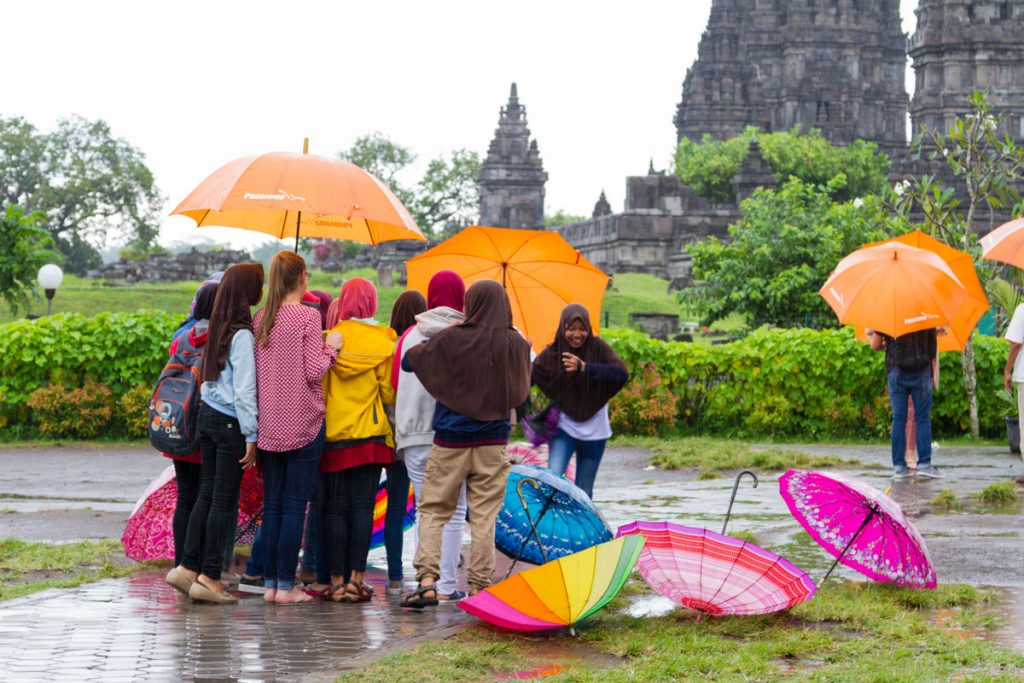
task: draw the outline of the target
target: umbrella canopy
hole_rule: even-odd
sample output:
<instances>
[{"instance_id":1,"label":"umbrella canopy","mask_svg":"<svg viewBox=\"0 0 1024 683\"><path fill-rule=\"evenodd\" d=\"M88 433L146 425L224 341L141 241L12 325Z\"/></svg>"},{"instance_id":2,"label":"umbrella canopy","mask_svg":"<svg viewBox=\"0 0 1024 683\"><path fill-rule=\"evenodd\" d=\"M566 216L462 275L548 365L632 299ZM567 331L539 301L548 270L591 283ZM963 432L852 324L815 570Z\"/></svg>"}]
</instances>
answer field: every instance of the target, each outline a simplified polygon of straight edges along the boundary
<instances>
[{"instance_id":1,"label":"umbrella canopy","mask_svg":"<svg viewBox=\"0 0 1024 683\"><path fill-rule=\"evenodd\" d=\"M843 258L819 292L837 315L841 323L853 325L858 330L868 327L894 337L925 329L950 326L957 317L959 308L967 302L969 295L950 267L936 254L928 250L897 242L864 247Z\"/></svg>"},{"instance_id":2,"label":"umbrella canopy","mask_svg":"<svg viewBox=\"0 0 1024 683\"><path fill-rule=\"evenodd\" d=\"M169 466L152 482L137 504L127 523L121 540L127 557L137 561L174 559L173 517L176 505L177 485L173 466ZM262 513L263 488L262 479L256 468L247 468L243 475L240 492L238 519L238 534L243 534L252 521ZM241 542L237 536L235 542Z\"/></svg>"},{"instance_id":3,"label":"umbrella canopy","mask_svg":"<svg viewBox=\"0 0 1024 683\"><path fill-rule=\"evenodd\" d=\"M937 584L935 571L923 538L894 500L871 486L837 474L828 475L814 471L790 470L779 479L780 492L792 514L814 540L840 562L874 580L914 588L935 588Z\"/></svg>"},{"instance_id":4,"label":"umbrella canopy","mask_svg":"<svg viewBox=\"0 0 1024 683\"><path fill-rule=\"evenodd\" d=\"M384 546L384 530L388 498L387 493L387 486L386 481L381 483L377 491L373 512L373 523L370 550ZM406 513L403 519L403 532L407 531L415 525L415 508L414 491L410 483L406 503Z\"/></svg>"},{"instance_id":5,"label":"umbrella canopy","mask_svg":"<svg viewBox=\"0 0 1024 683\"><path fill-rule=\"evenodd\" d=\"M184 199L171 213L191 217L200 226L235 227L265 233L280 239L297 236L341 239L372 244L393 240L426 240L405 206L385 185L371 174L348 162L309 154L275 152L236 159L215 171Z\"/></svg>"},{"instance_id":6,"label":"umbrella canopy","mask_svg":"<svg viewBox=\"0 0 1024 683\"><path fill-rule=\"evenodd\" d=\"M548 447L545 443L537 447L527 442L510 442L508 446L508 454L511 464L525 464L543 468L548 468ZM571 481L575 481L575 461L570 459L566 469L565 476Z\"/></svg>"},{"instance_id":7,"label":"umbrella canopy","mask_svg":"<svg viewBox=\"0 0 1024 683\"><path fill-rule=\"evenodd\" d=\"M655 591L699 615L739 615L764 614L789 608L813 597L817 588L807 573L784 558L753 544L705 529L688 527L668 522L637 521L619 528L618 536L642 535L647 541L637 563L640 574Z\"/></svg>"},{"instance_id":8,"label":"umbrella canopy","mask_svg":"<svg viewBox=\"0 0 1024 683\"><path fill-rule=\"evenodd\" d=\"M495 543L498 549L515 560L523 559L534 564L539 564L571 554L611 539L612 534L606 522L586 494L567 479L546 469L529 465L512 465L508 478L504 502L496 521Z\"/></svg>"},{"instance_id":9,"label":"umbrella canopy","mask_svg":"<svg viewBox=\"0 0 1024 683\"><path fill-rule=\"evenodd\" d=\"M514 575L460 602L458 606L470 614L501 627L522 631L536 631L573 625L600 609L618 594L632 570L643 547L643 537L631 536L612 540Z\"/></svg>"},{"instance_id":10,"label":"umbrella canopy","mask_svg":"<svg viewBox=\"0 0 1024 683\"><path fill-rule=\"evenodd\" d=\"M580 303L588 309L595 334L599 329L601 305L609 277L586 259L557 232L471 226L446 241L407 261L408 286L426 295L430 278L440 270L452 270L459 274L468 286L480 280L490 279L502 283L510 299L514 324L530 341L535 351L539 352L554 339L561 311L568 303Z\"/></svg>"},{"instance_id":11,"label":"umbrella canopy","mask_svg":"<svg viewBox=\"0 0 1024 683\"><path fill-rule=\"evenodd\" d=\"M939 256L949 267L967 292L967 298L956 310L948 328L937 338L939 351L962 351L980 319L989 308L989 303L977 274L973 258L970 254L953 248L919 230L915 230L898 237L867 246L877 246L897 242L928 250ZM858 338L866 341L867 337L863 327L855 329Z\"/></svg>"},{"instance_id":12,"label":"umbrella canopy","mask_svg":"<svg viewBox=\"0 0 1024 683\"><path fill-rule=\"evenodd\" d=\"M1024 269L1024 218L1018 218L1005 223L992 231L980 239L983 258L1006 263Z\"/></svg>"}]
</instances>

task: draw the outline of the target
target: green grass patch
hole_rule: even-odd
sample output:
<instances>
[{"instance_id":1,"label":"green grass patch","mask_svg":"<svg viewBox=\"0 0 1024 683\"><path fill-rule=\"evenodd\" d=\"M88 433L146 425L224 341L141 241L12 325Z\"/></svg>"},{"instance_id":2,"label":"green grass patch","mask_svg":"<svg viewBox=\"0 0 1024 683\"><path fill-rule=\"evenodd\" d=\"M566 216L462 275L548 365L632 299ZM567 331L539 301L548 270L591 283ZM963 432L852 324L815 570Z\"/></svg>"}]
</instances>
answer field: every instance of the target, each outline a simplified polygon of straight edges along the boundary
<instances>
[{"instance_id":1,"label":"green grass patch","mask_svg":"<svg viewBox=\"0 0 1024 683\"><path fill-rule=\"evenodd\" d=\"M15 539L2 539L0 543L0 601L12 599L50 588L73 588L85 583L103 579L121 577L143 568L156 566L160 563L137 563L126 558L121 543L113 540L87 541L63 544L31 543Z\"/></svg>"},{"instance_id":2,"label":"green grass patch","mask_svg":"<svg viewBox=\"0 0 1024 683\"><path fill-rule=\"evenodd\" d=\"M878 584L831 582L822 587L814 599L786 613L751 617L707 618L698 623L692 613L677 609L659 617L631 617L620 608L626 601L617 602L576 627L580 636L574 639L561 631L535 635L508 633L481 624L442 641L431 642L414 650L381 659L361 671L340 677L338 681L412 680L423 681L493 680L544 667L551 681L673 681L677 680L772 681L1017 681L1024 675L1024 657L977 637L998 623L985 613L994 595L963 585L945 585L934 591L914 591Z\"/></svg>"},{"instance_id":3,"label":"green grass patch","mask_svg":"<svg viewBox=\"0 0 1024 683\"><path fill-rule=\"evenodd\" d=\"M643 448L652 453L652 464L663 469L698 469L700 479L716 479L722 472L749 469L774 472L787 470L792 468L815 469L844 466L865 466L859 461L828 455L812 455L798 450L779 448L753 449L750 444L744 442L706 437L616 437L613 446Z\"/></svg>"},{"instance_id":4,"label":"green grass patch","mask_svg":"<svg viewBox=\"0 0 1024 683\"><path fill-rule=\"evenodd\" d=\"M1019 498L1016 486L1013 482L1008 481L990 484L977 495L983 505L997 508L1015 506L1019 503Z\"/></svg>"},{"instance_id":5,"label":"green grass patch","mask_svg":"<svg viewBox=\"0 0 1024 683\"><path fill-rule=\"evenodd\" d=\"M938 492L930 501L933 512L940 513L946 513L962 510L962 504L958 496L952 490L944 489Z\"/></svg>"}]
</instances>

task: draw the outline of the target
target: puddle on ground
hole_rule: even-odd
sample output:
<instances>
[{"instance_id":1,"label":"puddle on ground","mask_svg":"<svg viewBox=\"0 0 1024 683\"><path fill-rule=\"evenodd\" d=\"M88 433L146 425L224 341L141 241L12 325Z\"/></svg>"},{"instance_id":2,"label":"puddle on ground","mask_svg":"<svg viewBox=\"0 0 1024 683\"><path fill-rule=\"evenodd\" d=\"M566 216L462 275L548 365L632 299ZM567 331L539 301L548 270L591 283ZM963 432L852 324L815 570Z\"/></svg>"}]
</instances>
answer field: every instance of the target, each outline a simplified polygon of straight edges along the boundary
<instances>
[{"instance_id":1,"label":"puddle on ground","mask_svg":"<svg viewBox=\"0 0 1024 683\"><path fill-rule=\"evenodd\" d=\"M973 623L965 628L960 622L960 618L963 613L962 609L954 608L934 610L928 619L932 625L956 637L966 640L983 640L1005 646L1017 653L1024 654L1024 633L1020 628L1020 624L1024 623L1024 591L1017 589L996 589L999 595L998 601L994 604L981 604L969 608L974 614Z\"/></svg>"},{"instance_id":2,"label":"puddle on ground","mask_svg":"<svg viewBox=\"0 0 1024 683\"><path fill-rule=\"evenodd\" d=\"M607 670L620 666L624 660L618 657L600 652L577 641L564 630L546 635L524 635L529 642L531 665L514 671L506 671L494 674L495 680L534 680L552 677L574 668L587 668L591 670Z\"/></svg>"}]
</instances>

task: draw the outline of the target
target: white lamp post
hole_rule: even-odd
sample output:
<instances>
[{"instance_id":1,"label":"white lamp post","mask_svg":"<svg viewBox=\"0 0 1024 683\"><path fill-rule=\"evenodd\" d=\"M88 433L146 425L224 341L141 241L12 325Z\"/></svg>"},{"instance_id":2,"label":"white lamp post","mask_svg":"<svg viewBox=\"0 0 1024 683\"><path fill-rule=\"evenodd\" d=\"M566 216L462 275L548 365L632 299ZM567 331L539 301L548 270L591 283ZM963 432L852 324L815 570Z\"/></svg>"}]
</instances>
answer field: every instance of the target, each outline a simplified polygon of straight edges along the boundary
<instances>
[{"instance_id":1,"label":"white lamp post","mask_svg":"<svg viewBox=\"0 0 1024 683\"><path fill-rule=\"evenodd\" d=\"M50 315L52 310L52 301L57 289L61 284L63 280L63 272L61 268L54 264L46 264L39 269L37 279L39 284L44 290L48 299L47 308L47 315Z\"/></svg>"}]
</instances>

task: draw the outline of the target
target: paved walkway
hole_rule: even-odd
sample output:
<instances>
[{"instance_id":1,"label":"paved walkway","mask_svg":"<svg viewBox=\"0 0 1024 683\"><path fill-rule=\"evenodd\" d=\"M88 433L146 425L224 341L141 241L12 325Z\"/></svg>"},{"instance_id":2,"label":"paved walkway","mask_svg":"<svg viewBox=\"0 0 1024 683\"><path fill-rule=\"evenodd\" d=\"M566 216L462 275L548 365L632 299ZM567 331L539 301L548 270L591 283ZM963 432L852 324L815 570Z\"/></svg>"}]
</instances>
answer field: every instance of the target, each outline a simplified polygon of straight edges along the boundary
<instances>
[{"instance_id":1,"label":"paved walkway","mask_svg":"<svg viewBox=\"0 0 1024 683\"><path fill-rule=\"evenodd\" d=\"M384 596L384 573L378 569L369 573L378 595L367 605L320 604L290 607L266 606L258 596L244 597L236 607L194 605L162 583L163 572L143 571L126 579L105 581L72 590L52 590L0 604L0 679L5 681L74 680L324 680L379 653L453 632L471 621L461 610L448 606L420 614L400 610L397 597ZM66 541L90 535L117 538L136 496L167 463L140 449L40 450L0 450L0 507L20 510L0 516L0 535ZM999 448L941 448L934 459L948 476L941 480L910 480L898 483L892 493L924 533L942 582L959 581L1018 589L1024 586L1024 547L1018 534L1024 520L1019 510L1002 515L973 511L949 515L933 514L928 501L941 489L950 489L966 499L993 482L1021 476L1022 462ZM635 519L670 519L719 530L732 486L731 479L697 480L694 473L647 470L647 454L633 449L610 449L600 472L595 499L613 527ZM743 481L729 530L752 530L764 546L792 548L793 559L817 578L832 559L812 544L799 545L802 532L778 496L776 479L765 476L756 490ZM888 485L887 447L793 446L798 450L831 453L857 459L872 467L849 467L847 473L883 488ZM1013 604L1007 614L1024 616L1024 604ZM371 552L371 563L383 566L383 552ZM411 558L411 537L407 534L406 565ZM854 577L852 571L842 567L837 573Z\"/></svg>"}]
</instances>

